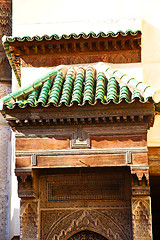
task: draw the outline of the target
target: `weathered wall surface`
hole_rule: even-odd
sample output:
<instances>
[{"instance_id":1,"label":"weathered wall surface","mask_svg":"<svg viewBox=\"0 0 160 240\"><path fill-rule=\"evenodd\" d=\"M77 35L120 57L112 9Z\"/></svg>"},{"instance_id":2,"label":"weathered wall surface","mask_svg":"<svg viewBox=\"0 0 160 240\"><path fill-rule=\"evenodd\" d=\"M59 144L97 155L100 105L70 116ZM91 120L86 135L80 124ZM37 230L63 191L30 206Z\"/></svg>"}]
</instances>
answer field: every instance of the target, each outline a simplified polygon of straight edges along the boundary
<instances>
[{"instance_id":1,"label":"weathered wall surface","mask_svg":"<svg viewBox=\"0 0 160 240\"><path fill-rule=\"evenodd\" d=\"M148 1L150 0L143 0L142 3L142 54L143 74L144 78L143 78L145 82L155 88L160 89L160 77L159 79L160 73L160 46L159 41L160 37L160 33L159 20L160 22L159 8L160 4L158 0ZM149 132L148 135L148 145L151 146L160 146L160 116L156 116L154 126Z\"/></svg>"},{"instance_id":2,"label":"weathered wall surface","mask_svg":"<svg viewBox=\"0 0 160 240\"><path fill-rule=\"evenodd\" d=\"M10 133L10 129L8 125L1 115L0 117L0 152L1 150L0 157L0 212L0 240L8 240L9 238L9 222L10 202L10 150L11 144ZM11 69L10 69L8 61L6 57L2 46L1 39L4 34L11 34L12 32L12 28L11 24L12 22L11 18L12 14L11 9L11 0L1 0L0 3L0 99L3 95L4 96L10 92L11 86Z\"/></svg>"},{"instance_id":3,"label":"weathered wall surface","mask_svg":"<svg viewBox=\"0 0 160 240\"><path fill-rule=\"evenodd\" d=\"M13 2L13 34L22 36L27 35L41 35L45 34L52 35L53 33L60 34L69 34L73 32L78 34L81 32L85 32L87 33L91 31L99 32L100 31L116 31L121 29L123 30L140 28L140 14L141 8L139 0L136 0L133 2L126 0L118 0L106 1L100 0L94 3L90 0L89 1L81 0L75 3L73 0L66 1L64 0L54 1L50 0L42 1L34 1L30 0L26 1L17 0Z\"/></svg>"},{"instance_id":4,"label":"weathered wall surface","mask_svg":"<svg viewBox=\"0 0 160 240\"><path fill-rule=\"evenodd\" d=\"M0 218L0 240L7 240L9 236L9 215L10 193L10 165L9 161L10 157L10 153L9 149L10 145L10 129L8 125L6 123L4 119L0 115L0 147L1 151L0 158L0 166L1 164L0 171Z\"/></svg>"}]
</instances>

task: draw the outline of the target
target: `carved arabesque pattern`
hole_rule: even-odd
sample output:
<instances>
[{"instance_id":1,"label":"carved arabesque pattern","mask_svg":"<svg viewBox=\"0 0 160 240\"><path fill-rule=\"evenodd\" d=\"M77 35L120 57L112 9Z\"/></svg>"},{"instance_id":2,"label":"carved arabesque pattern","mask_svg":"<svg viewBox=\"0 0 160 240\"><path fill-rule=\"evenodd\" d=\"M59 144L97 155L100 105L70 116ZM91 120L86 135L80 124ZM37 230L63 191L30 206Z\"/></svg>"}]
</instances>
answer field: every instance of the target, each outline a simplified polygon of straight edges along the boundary
<instances>
[{"instance_id":1,"label":"carved arabesque pattern","mask_svg":"<svg viewBox=\"0 0 160 240\"><path fill-rule=\"evenodd\" d=\"M22 203L21 206L21 239L25 240L32 239L36 240L38 237L38 227L37 210L37 202L29 202L27 203Z\"/></svg>"},{"instance_id":2,"label":"carved arabesque pattern","mask_svg":"<svg viewBox=\"0 0 160 240\"><path fill-rule=\"evenodd\" d=\"M41 239L46 240L65 240L80 231L87 230L94 231L100 234L110 240L113 239L122 240L129 239L131 238L127 236L128 232L125 233L123 227L122 228L123 223L119 223L115 221L109 216L106 214L101 213L96 210L83 210L73 211L73 210L68 214L67 214L63 217L61 217L54 222L53 220L51 227L46 226L47 217L47 213L46 216L46 220L44 217L44 213L42 218L41 219ZM52 214L54 215L54 211L51 210ZM45 232L45 236L44 237L43 232ZM48 232L46 232L46 228L47 228ZM65 212L64 209L63 212Z\"/></svg>"},{"instance_id":3,"label":"carved arabesque pattern","mask_svg":"<svg viewBox=\"0 0 160 240\"><path fill-rule=\"evenodd\" d=\"M10 35L12 31L12 27L11 22L12 24L12 18L11 9L3 5L0 8L0 35L7 34L5 35Z\"/></svg>"},{"instance_id":4,"label":"carved arabesque pattern","mask_svg":"<svg viewBox=\"0 0 160 240\"><path fill-rule=\"evenodd\" d=\"M133 231L134 239L141 239L139 238L146 239L152 239L151 221L150 204L149 199L148 201L146 200L141 199L139 200L133 200L133 216L132 214L133 220Z\"/></svg>"},{"instance_id":5,"label":"carved arabesque pattern","mask_svg":"<svg viewBox=\"0 0 160 240\"><path fill-rule=\"evenodd\" d=\"M132 220L131 209L127 209L123 208L124 209L118 209L120 210L115 209L111 209L109 210L108 208L107 213L107 215L111 217L113 220L114 221L121 223L121 227L122 227L125 233L127 233L128 239L132 239ZM101 213L106 214L106 210L99 210Z\"/></svg>"}]
</instances>

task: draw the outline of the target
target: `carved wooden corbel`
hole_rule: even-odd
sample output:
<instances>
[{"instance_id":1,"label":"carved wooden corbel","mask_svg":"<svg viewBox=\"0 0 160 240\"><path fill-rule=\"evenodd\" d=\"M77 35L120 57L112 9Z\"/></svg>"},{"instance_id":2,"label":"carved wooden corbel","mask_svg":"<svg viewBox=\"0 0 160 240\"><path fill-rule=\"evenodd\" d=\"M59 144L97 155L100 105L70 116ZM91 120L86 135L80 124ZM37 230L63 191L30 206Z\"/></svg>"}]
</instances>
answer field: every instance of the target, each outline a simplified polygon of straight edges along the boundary
<instances>
[{"instance_id":1,"label":"carved wooden corbel","mask_svg":"<svg viewBox=\"0 0 160 240\"><path fill-rule=\"evenodd\" d=\"M24 172L16 172L16 174L18 181L18 196L21 198L37 198L38 196L38 187L36 183L36 178L35 173L34 175L32 171L28 171Z\"/></svg>"}]
</instances>

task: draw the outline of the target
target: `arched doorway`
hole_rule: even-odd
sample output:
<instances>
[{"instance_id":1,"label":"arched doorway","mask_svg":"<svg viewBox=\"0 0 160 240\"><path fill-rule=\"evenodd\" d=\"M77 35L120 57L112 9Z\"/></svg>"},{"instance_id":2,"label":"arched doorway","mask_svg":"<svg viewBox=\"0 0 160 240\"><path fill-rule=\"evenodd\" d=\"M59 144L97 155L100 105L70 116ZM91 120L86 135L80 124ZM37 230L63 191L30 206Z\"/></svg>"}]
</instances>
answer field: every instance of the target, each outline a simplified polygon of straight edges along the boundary
<instances>
[{"instance_id":1,"label":"arched doorway","mask_svg":"<svg viewBox=\"0 0 160 240\"><path fill-rule=\"evenodd\" d=\"M92 231L84 230L86 231L82 231L75 234L68 239L69 240L107 240L106 238L99 234Z\"/></svg>"}]
</instances>

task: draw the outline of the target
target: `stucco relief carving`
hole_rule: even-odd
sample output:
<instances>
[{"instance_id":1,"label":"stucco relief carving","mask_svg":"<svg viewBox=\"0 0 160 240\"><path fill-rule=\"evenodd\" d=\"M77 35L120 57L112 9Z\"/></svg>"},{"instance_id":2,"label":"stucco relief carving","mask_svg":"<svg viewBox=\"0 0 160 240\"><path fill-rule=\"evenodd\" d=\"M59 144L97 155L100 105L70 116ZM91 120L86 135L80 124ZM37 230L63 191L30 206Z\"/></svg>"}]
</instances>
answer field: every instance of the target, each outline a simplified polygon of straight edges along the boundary
<instances>
[{"instance_id":1,"label":"stucco relief carving","mask_svg":"<svg viewBox=\"0 0 160 240\"><path fill-rule=\"evenodd\" d=\"M150 203L150 197L148 197L148 200L140 199L132 199L132 209L133 227L133 233L134 239L142 239L147 240L152 239L152 233L151 220Z\"/></svg>"},{"instance_id":2,"label":"stucco relief carving","mask_svg":"<svg viewBox=\"0 0 160 240\"><path fill-rule=\"evenodd\" d=\"M0 8L0 35L7 34L5 35L10 35L12 31L12 16L11 11L10 7L11 9L11 4L7 4L5 7L5 5L1 5Z\"/></svg>"},{"instance_id":3,"label":"stucco relief carving","mask_svg":"<svg viewBox=\"0 0 160 240\"><path fill-rule=\"evenodd\" d=\"M88 230L96 232L100 234L110 240L113 239L121 240L130 239L130 235L128 235L128 232L125 232L123 226L123 222L120 223L113 218L107 214L107 209L105 214L102 213L97 210L80 210L74 211L72 210L71 212L62 217L60 217L55 221L53 221L54 217L52 218L52 224L50 220L50 227L46 225L48 217L48 214L41 213L41 217L43 215L41 218L41 239L46 240L65 240L67 239L78 232L84 230ZM51 210L50 213L54 216L54 211ZM43 234L45 231L45 235ZM63 212L65 212L64 209Z\"/></svg>"},{"instance_id":4,"label":"stucco relief carving","mask_svg":"<svg viewBox=\"0 0 160 240\"><path fill-rule=\"evenodd\" d=\"M21 203L21 211L20 215L21 221L21 237L20 239L26 240L30 239L34 240L38 239L38 210L37 212L38 203L36 202L30 202L26 201Z\"/></svg>"}]
</instances>

